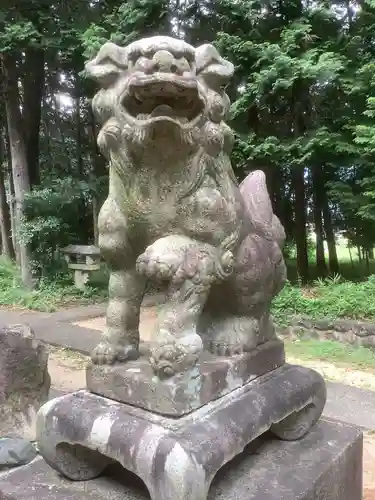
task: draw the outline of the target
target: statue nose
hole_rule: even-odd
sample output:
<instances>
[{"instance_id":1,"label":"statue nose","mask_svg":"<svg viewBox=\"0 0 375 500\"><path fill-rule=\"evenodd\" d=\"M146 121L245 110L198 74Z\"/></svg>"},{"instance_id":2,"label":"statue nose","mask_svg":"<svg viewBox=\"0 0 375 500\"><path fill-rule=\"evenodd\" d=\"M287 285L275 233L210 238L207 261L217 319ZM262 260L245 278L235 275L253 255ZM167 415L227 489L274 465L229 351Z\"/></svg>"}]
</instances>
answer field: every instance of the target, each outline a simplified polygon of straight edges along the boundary
<instances>
[{"instance_id":1,"label":"statue nose","mask_svg":"<svg viewBox=\"0 0 375 500\"><path fill-rule=\"evenodd\" d=\"M175 59L173 55L169 51L163 50L159 50L154 54L153 59L154 66L156 70L161 72L172 73L176 72L177 68Z\"/></svg>"}]
</instances>

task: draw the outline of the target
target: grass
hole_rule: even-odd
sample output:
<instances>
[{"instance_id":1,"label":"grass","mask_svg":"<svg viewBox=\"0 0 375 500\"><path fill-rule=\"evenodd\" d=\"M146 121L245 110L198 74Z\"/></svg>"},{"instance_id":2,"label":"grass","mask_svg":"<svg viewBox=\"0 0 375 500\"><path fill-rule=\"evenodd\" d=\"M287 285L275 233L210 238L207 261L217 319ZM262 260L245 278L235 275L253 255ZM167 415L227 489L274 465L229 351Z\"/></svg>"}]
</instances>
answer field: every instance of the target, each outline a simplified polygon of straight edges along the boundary
<instances>
[{"instance_id":1,"label":"grass","mask_svg":"<svg viewBox=\"0 0 375 500\"><path fill-rule=\"evenodd\" d=\"M288 325L296 317L325 318L333 319L340 318L375 321L375 276L373 275L361 282L356 282L346 281L339 277L316 282L310 286L304 287L299 287L288 282L280 294L274 299L272 310L276 323L282 326Z\"/></svg>"},{"instance_id":2,"label":"grass","mask_svg":"<svg viewBox=\"0 0 375 500\"><path fill-rule=\"evenodd\" d=\"M73 304L87 304L104 300L107 293L106 291L107 281L104 276L96 276L93 282L83 291L78 290L73 284L73 277L71 273L63 274L57 279L50 281L42 278L35 290L30 291L23 288L21 282L19 272L14 264L0 257L0 306L9 306L49 312L53 312L59 308L69 306Z\"/></svg>"},{"instance_id":3,"label":"grass","mask_svg":"<svg viewBox=\"0 0 375 500\"><path fill-rule=\"evenodd\" d=\"M370 349L363 347L355 347L335 341L325 340L308 339L292 340L287 339L284 341L287 357L290 356L303 360L315 360L326 361L331 363L361 370L371 370L375 371L375 352Z\"/></svg>"}]
</instances>

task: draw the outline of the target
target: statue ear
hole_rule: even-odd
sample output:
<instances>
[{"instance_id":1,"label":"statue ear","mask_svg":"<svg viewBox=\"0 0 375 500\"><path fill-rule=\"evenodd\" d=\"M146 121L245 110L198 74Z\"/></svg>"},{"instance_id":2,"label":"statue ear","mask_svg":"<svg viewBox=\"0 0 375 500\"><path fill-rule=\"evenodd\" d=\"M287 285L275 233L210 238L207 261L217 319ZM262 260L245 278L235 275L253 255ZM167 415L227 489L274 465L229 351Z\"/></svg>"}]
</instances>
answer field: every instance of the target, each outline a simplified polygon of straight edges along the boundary
<instances>
[{"instance_id":1,"label":"statue ear","mask_svg":"<svg viewBox=\"0 0 375 500\"><path fill-rule=\"evenodd\" d=\"M201 76L215 86L219 87L228 83L234 72L234 67L232 63L222 58L216 48L210 44L204 44L196 49L195 58L197 75Z\"/></svg>"},{"instance_id":2,"label":"statue ear","mask_svg":"<svg viewBox=\"0 0 375 500\"><path fill-rule=\"evenodd\" d=\"M127 69L128 66L127 61L127 53L126 49L118 46L111 42L107 42L102 46L94 59L86 63L85 68L86 73L89 77L98 81L102 88L107 88L113 84L117 79L120 73Z\"/></svg>"}]
</instances>

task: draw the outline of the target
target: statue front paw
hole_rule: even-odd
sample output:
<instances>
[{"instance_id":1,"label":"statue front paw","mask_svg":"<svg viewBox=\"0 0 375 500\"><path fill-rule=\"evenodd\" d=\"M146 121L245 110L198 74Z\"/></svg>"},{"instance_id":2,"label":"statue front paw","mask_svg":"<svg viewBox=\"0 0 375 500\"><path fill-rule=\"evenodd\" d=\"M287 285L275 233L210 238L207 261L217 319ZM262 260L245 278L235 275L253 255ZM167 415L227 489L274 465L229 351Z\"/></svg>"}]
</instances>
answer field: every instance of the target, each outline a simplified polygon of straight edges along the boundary
<instances>
[{"instance_id":1,"label":"statue front paw","mask_svg":"<svg viewBox=\"0 0 375 500\"><path fill-rule=\"evenodd\" d=\"M180 237L166 237L158 240L148 247L143 254L138 257L136 264L136 268L138 273L149 278L156 278L160 280L169 280L176 283L182 282L190 277L186 259L185 248L181 244ZM190 274L195 274L193 269ZM183 241L186 245L185 240Z\"/></svg>"},{"instance_id":2,"label":"statue front paw","mask_svg":"<svg viewBox=\"0 0 375 500\"><path fill-rule=\"evenodd\" d=\"M157 347L153 349L150 362L155 373L159 378L168 378L173 376L178 373L186 371L194 366L198 360L203 347L201 338L196 334L192 334L181 339Z\"/></svg>"},{"instance_id":3,"label":"statue front paw","mask_svg":"<svg viewBox=\"0 0 375 500\"><path fill-rule=\"evenodd\" d=\"M123 362L136 359L139 357L139 352L137 347L132 345L114 345L109 342L100 342L94 349L91 354L91 359L93 364L102 365L111 365L117 362Z\"/></svg>"},{"instance_id":4,"label":"statue front paw","mask_svg":"<svg viewBox=\"0 0 375 500\"><path fill-rule=\"evenodd\" d=\"M233 254L229 251L223 251L210 245L198 242L182 236L170 236L161 238L148 247L143 254L138 257L136 265L137 272L150 278L156 278L162 280L169 280L174 284L178 285L188 280L192 281L195 284L204 284L209 285L216 281L220 281L225 279L233 272L234 266L234 259Z\"/></svg>"}]
</instances>

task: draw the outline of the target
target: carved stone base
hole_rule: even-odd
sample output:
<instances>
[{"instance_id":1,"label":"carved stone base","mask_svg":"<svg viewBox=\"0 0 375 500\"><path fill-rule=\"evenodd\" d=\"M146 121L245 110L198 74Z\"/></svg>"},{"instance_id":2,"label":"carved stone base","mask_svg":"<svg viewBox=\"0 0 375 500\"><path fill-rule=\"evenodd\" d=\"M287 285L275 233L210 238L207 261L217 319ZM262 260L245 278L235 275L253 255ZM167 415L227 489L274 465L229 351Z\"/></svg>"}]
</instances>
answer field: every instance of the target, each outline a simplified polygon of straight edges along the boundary
<instances>
[{"instance_id":1,"label":"carved stone base","mask_svg":"<svg viewBox=\"0 0 375 500\"><path fill-rule=\"evenodd\" d=\"M52 467L65 476L73 480L85 480L99 476L110 463L117 461L126 469L133 472L143 480L149 491L152 500L206 500L210 484L219 469L243 450L246 445L269 429L277 436L286 440L295 440L304 436L319 419L326 401L326 391L324 381L318 373L302 367L286 365L269 373L183 417L169 418L82 391L52 400L41 408L38 417L38 443L41 454Z\"/></svg>"},{"instance_id":2,"label":"carved stone base","mask_svg":"<svg viewBox=\"0 0 375 500\"><path fill-rule=\"evenodd\" d=\"M110 366L96 365L89 365L86 374L87 388L93 393L157 413L173 416L181 416L199 408L205 404L227 394L264 374L282 366L285 361L284 346L282 341L276 340L265 343L250 353L232 357L215 357L204 351L200 362L194 368L169 379L161 380L153 372L151 366L146 356L135 361Z\"/></svg>"}]
</instances>

